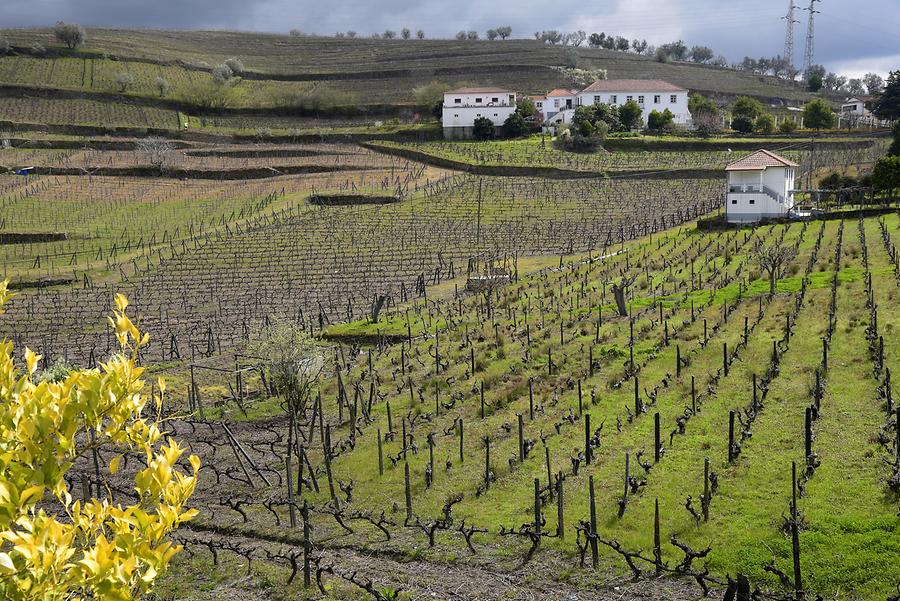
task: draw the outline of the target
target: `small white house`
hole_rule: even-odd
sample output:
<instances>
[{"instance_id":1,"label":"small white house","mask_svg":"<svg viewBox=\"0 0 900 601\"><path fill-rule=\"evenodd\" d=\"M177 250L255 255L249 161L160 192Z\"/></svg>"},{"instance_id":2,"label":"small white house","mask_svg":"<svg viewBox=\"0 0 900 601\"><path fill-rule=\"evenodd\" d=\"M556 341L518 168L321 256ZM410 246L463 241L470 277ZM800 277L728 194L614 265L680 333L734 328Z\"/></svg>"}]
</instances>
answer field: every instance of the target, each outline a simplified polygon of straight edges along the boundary
<instances>
[{"instance_id":1,"label":"small white house","mask_svg":"<svg viewBox=\"0 0 900 601\"><path fill-rule=\"evenodd\" d=\"M544 117L546 122L551 122L556 114L572 109L577 106L578 98L578 91L564 88L557 88L547 93L544 103Z\"/></svg>"},{"instance_id":2,"label":"small white house","mask_svg":"<svg viewBox=\"0 0 900 601\"><path fill-rule=\"evenodd\" d=\"M725 205L726 221L730 223L750 223L768 219L787 217L794 206L793 194L796 163L768 151L761 149L726 166L727 180L727 189Z\"/></svg>"},{"instance_id":3,"label":"small white house","mask_svg":"<svg viewBox=\"0 0 900 601\"><path fill-rule=\"evenodd\" d=\"M617 80L597 80L578 94L578 105L585 106L596 104L607 104L611 106L620 106L631 100L635 101L641 106L643 125L647 125L650 112L656 110L661 113L668 108L674 116L674 124L688 126L692 123L688 105L688 90L662 80L621 79Z\"/></svg>"},{"instance_id":4,"label":"small white house","mask_svg":"<svg viewBox=\"0 0 900 601\"><path fill-rule=\"evenodd\" d=\"M482 117L491 120L495 127L502 127L505 121L516 109L516 97L515 93L505 89L492 87L475 87L471 88L462 88L445 93L442 112L442 125L445 139L463 139L472 137L475 120Z\"/></svg>"},{"instance_id":5,"label":"small white house","mask_svg":"<svg viewBox=\"0 0 900 601\"><path fill-rule=\"evenodd\" d=\"M862 117L870 116L871 113L866 105L875 100L875 96L855 96L847 99L841 106L841 114Z\"/></svg>"}]
</instances>

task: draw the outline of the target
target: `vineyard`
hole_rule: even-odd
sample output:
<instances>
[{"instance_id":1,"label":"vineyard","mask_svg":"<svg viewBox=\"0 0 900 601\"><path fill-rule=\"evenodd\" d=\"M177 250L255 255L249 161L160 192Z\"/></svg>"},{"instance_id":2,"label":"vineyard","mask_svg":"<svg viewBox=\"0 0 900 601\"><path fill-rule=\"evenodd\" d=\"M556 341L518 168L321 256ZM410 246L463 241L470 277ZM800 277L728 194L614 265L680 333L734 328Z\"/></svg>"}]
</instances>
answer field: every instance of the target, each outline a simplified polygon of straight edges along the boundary
<instances>
[{"instance_id":1,"label":"vineyard","mask_svg":"<svg viewBox=\"0 0 900 601\"><path fill-rule=\"evenodd\" d=\"M722 207L723 165L747 153L756 140L725 139L678 150L672 140L584 155L559 152L548 140L468 143L276 139L95 137L33 133L0 145L0 273L17 293L0 319L0 337L40 353L40 370L101 366L118 346L107 317L115 292L128 296L130 316L152 337L139 354L150 375L165 377L167 389L149 388L168 433L202 460L195 519L173 537L183 547L155 599L435 598L472 599L817 599L896 601L900 591L900 437L896 394L900 219L893 207L843 206L826 218L732 229L714 225ZM255 346L277 324L289 324L314 341L322 372L293 412ZM798 181L867 164L886 150L883 138L832 138L760 141L801 164ZM113 452L99 448L80 457L68 477L71 494L135 502L132 480L145 465L139 453L126 452L116 473L105 470ZM107 119L83 100L2 98L0 112L59 110L62 124ZM111 103L141 112L121 119L181 120L178 112ZM758 258L764 248L783 250L784 262L771 274Z\"/></svg>"}]
</instances>

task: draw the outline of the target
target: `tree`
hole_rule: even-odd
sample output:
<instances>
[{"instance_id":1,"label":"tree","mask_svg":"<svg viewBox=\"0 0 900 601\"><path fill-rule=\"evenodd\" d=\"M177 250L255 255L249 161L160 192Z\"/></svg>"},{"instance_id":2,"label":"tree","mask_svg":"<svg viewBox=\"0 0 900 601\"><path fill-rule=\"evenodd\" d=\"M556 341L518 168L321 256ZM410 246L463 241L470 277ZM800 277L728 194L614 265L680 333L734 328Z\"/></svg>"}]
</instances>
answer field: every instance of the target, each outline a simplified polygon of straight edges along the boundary
<instances>
[{"instance_id":1,"label":"tree","mask_svg":"<svg viewBox=\"0 0 900 601\"><path fill-rule=\"evenodd\" d=\"M744 116L754 120L761 114L764 112L762 104L756 99L746 96L741 96L735 100L731 111L733 117Z\"/></svg>"},{"instance_id":2,"label":"tree","mask_svg":"<svg viewBox=\"0 0 900 601\"><path fill-rule=\"evenodd\" d=\"M781 122L778 127L778 131L783 134L791 134L795 132L797 128L796 122L792 119L785 118Z\"/></svg>"},{"instance_id":3,"label":"tree","mask_svg":"<svg viewBox=\"0 0 900 601\"><path fill-rule=\"evenodd\" d=\"M760 241L756 245L753 254L753 259L759 268L768 274L770 289L770 296L775 294L777 280L780 276L783 267L796 256L796 252L792 246L787 246L779 243L765 244Z\"/></svg>"},{"instance_id":4,"label":"tree","mask_svg":"<svg viewBox=\"0 0 900 601\"><path fill-rule=\"evenodd\" d=\"M688 106L694 126L701 135L708 136L720 131L722 122L718 105L713 101L698 93L693 93L689 99Z\"/></svg>"},{"instance_id":5,"label":"tree","mask_svg":"<svg viewBox=\"0 0 900 601\"><path fill-rule=\"evenodd\" d=\"M888 156L900 156L900 119L894 123L892 130L893 141L888 151Z\"/></svg>"},{"instance_id":6,"label":"tree","mask_svg":"<svg viewBox=\"0 0 900 601\"><path fill-rule=\"evenodd\" d=\"M617 36L615 40L615 50L622 52L627 52L630 47L630 41L626 38L621 36Z\"/></svg>"},{"instance_id":7,"label":"tree","mask_svg":"<svg viewBox=\"0 0 900 601\"><path fill-rule=\"evenodd\" d=\"M864 88L862 80L858 78L853 78L848 80L848 84L847 85L849 94L855 96L861 95L865 93L865 88Z\"/></svg>"},{"instance_id":8,"label":"tree","mask_svg":"<svg viewBox=\"0 0 900 601\"><path fill-rule=\"evenodd\" d=\"M631 43L631 47L634 52L640 55L644 54L647 50L648 46L646 39L640 40L634 39Z\"/></svg>"},{"instance_id":9,"label":"tree","mask_svg":"<svg viewBox=\"0 0 900 601\"><path fill-rule=\"evenodd\" d=\"M302 325L294 320L284 319L277 319L261 331L259 336L249 345L250 354L261 358L272 387L285 401L293 417L306 415L309 403L325 364L323 352Z\"/></svg>"},{"instance_id":10,"label":"tree","mask_svg":"<svg viewBox=\"0 0 900 601\"><path fill-rule=\"evenodd\" d=\"M470 30L466 32L466 39L469 40L478 40L479 38L478 32L474 30Z\"/></svg>"},{"instance_id":11,"label":"tree","mask_svg":"<svg viewBox=\"0 0 900 601\"><path fill-rule=\"evenodd\" d=\"M165 172L173 163L176 157L176 151L174 146L170 141L163 138L154 136L140 139L136 145L136 149L139 154L143 155L149 164L161 173Z\"/></svg>"},{"instance_id":12,"label":"tree","mask_svg":"<svg viewBox=\"0 0 900 601\"><path fill-rule=\"evenodd\" d=\"M416 35L417 39L421 40L425 39L425 34L424 30L420 29L418 31L417 29Z\"/></svg>"},{"instance_id":13,"label":"tree","mask_svg":"<svg viewBox=\"0 0 900 601\"><path fill-rule=\"evenodd\" d=\"M455 39L461 41L466 39L466 32L462 30L455 34Z\"/></svg>"},{"instance_id":14,"label":"tree","mask_svg":"<svg viewBox=\"0 0 900 601\"><path fill-rule=\"evenodd\" d=\"M677 41L668 43L660 46L671 59L679 61L682 61L686 59L688 54L688 48L681 39Z\"/></svg>"},{"instance_id":15,"label":"tree","mask_svg":"<svg viewBox=\"0 0 900 601\"><path fill-rule=\"evenodd\" d=\"M775 122L773 116L768 113L763 113L756 118L755 126L755 130L760 133L767 134L772 134L775 130Z\"/></svg>"},{"instance_id":16,"label":"tree","mask_svg":"<svg viewBox=\"0 0 900 601\"><path fill-rule=\"evenodd\" d=\"M192 473L183 471L178 464L185 452L173 438L163 443L164 424L141 415L149 400L160 407L165 386L160 380L160 396L150 400L136 357L149 340L128 318L126 297L117 294L111 323L120 349L100 368L70 371L37 384L36 370L41 357L26 347L22 372L11 341L0 342L0 447L4 450L0 470L3 494L0 498L0 537L4 542L0 556L0 597L9 601L80 599L138 599L149 593L181 547L172 543L168 536L198 514L187 506L196 485L201 460L192 455L187 459ZM95 450L111 459L100 472L99 464L94 477L118 473L123 454L130 451L142 456L131 489L141 501L136 506L112 502L108 492L95 498L74 501L69 489L70 471L77 458ZM0 282L0 310L11 297L7 282Z\"/></svg>"},{"instance_id":17,"label":"tree","mask_svg":"<svg viewBox=\"0 0 900 601\"><path fill-rule=\"evenodd\" d=\"M58 21L55 25L53 31L55 38L62 43L69 49L74 49L84 44L86 40L86 33L82 25L66 23L62 21Z\"/></svg>"},{"instance_id":18,"label":"tree","mask_svg":"<svg viewBox=\"0 0 900 601\"><path fill-rule=\"evenodd\" d=\"M706 46L693 46L690 51L690 60L696 63L707 63L713 58L714 54L713 50Z\"/></svg>"},{"instance_id":19,"label":"tree","mask_svg":"<svg viewBox=\"0 0 900 601\"><path fill-rule=\"evenodd\" d=\"M836 120L836 116L826 102L822 99L813 99L804 105L803 116L804 127L818 131L823 128L827 129L834 127Z\"/></svg>"},{"instance_id":20,"label":"tree","mask_svg":"<svg viewBox=\"0 0 900 601\"><path fill-rule=\"evenodd\" d=\"M900 118L900 70L890 72L886 85L880 97L877 101L874 108L874 113L879 119L894 120Z\"/></svg>"},{"instance_id":21,"label":"tree","mask_svg":"<svg viewBox=\"0 0 900 601\"><path fill-rule=\"evenodd\" d=\"M206 81L196 83L186 88L180 88L181 96L186 102L195 106L202 111L211 110L221 110L227 108L235 102L234 88L230 86L220 85L211 80Z\"/></svg>"},{"instance_id":22,"label":"tree","mask_svg":"<svg viewBox=\"0 0 900 601\"><path fill-rule=\"evenodd\" d=\"M390 39L395 39L397 36L396 31L392 30L385 30L382 34L382 38L385 39L392 40Z\"/></svg>"},{"instance_id":23,"label":"tree","mask_svg":"<svg viewBox=\"0 0 900 601\"><path fill-rule=\"evenodd\" d=\"M616 304L618 313L622 317L628 317L628 312L625 297L625 292L627 291L628 287L632 285L636 279L636 276L631 276L627 278L623 276L617 282L604 282L604 284L611 284L611 288Z\"/></svg>"},{"instance_id":24,"label":"tree","mask_svg":"<svg viewBox=\"0 0 900 601\"><path fill-rule=\"evenodd\" d=\"M357 37L357 32L353 30L348 30L346 33L346 37L352 39Z\"/></svg>"},{"instance_id":25,"label":"tree","mask_svg":"<svg viewBox=\"0 0 900 601\"><path fill-rule=\"evenodd\" d=\"M822 75L816 73L811 75L807 79L807 87L808 91L815 93L820 91L822 88L824 83Z\"/></svg>"},{"instance_id":26,"label":"tree","mask_svg":"<svg viewBox=\"0 0 900 601\"><path fill-rule=\"evenodd\" d=\"M407 40L411 39L411 32L409 28L405 27L401 29L401 35L402 39Z\"/></svg>"},{"instance_id":27,"label":"tree","mask_svg":"<svg viewBox=\"0 0 900 601\"><path fill-rule=\"evenodd\" d=\"M301 37L304 35L302 31L300 29L294 28L289 31L289 35L293 37Z\"/></svg>"},{"instance_id":28,"label":"tree","mask_svg":"<svg viewBox=\"0 0 900 601\"><path fill-rule=\"evenodd\" d=\"M504 122L504 132L507 137L513 138L522 136L528 133L528 126L523 116L517 111L509 115Z\"/></svg>"},{"instance_id":29,"label":"tree","mask_svg":"<svg viewBox=\"0 0 900 601\"><path fill-rule=\"evenodd\" d=\"M882 92L884 88L884 81L878 74L872 73L866 73L862 79L863 84L864 84L869 95L875 95Z\"/></svg>"},{"instance_id":30,"label":"tree","mask_svg":"<svg viewBox=\"0 0 900 601\"><path fill-rule=\"evenodd\" d=\"M133 76L128 72L123 71L117 73L114 77L114 81L120 92L124 93L134 82Z\"/></svg>"},{"instance_id":31,"label":"tree","mask_svg":"<svg viewBox=\"0 0 900 601\"><path fill-rule=\"evenodd\" d=\"M579 64L580 59L580 55L577 49L573 48L566 48L563 54L563 61L565 66L569 68L577 68Z\"/></svg>"},{"instance_id":32,"label":"tree","mask_svg":"<svg viewBox=\"0 0 900 601\"><path fill-rule=\"evenodd\" d=\"M508 26L502 26L497 28L496 30L499 36L502 40L506 40L511 36L512 32L512 27Z\"/></svg>"},{"instance_id":33,"label":"tree","mask_svg":"<svg viewBox=\"0 0 900 601\"><path fill-rule=\"evenodd\" d=\"M579 30L574 32L569 33L566 37L566 42L573 46L577 47L581 46L585 42L587 38L587 34L583 30Z\"/></svg>"},{"instance_id":34,"label":"tree","mask_svg":"<svg viewBox=\"0 0 900 601\"><path fill-rule=\"evenodd\" d=\"M486 32L486 38L491 41L492 41L496 40L499 36L499 34L496 29L488 29Z\"/></svg>"},{"instance_id":35,"label":"tree","mask_svg":"<svg viewBox=\"0 0 900 601\"><path fill-rule=\"evenodd\" d=\"M642 117L643 113L643 109L641 107L634 99L628 101L619 108L618 113L622 124L626 130L637 129L643 125Z\"/></svg>"},{"instance_id":36,"label":"tree","mask_svg":"<svg viewBox=\"0 0 900 601\"><path fill-rule=\"evenodd\" d=\"M804 76L808 82L813 76L818 76L819 80L823 80L826 75L826 68L822 65L816 64L811 66L805 71Z\"/></svg>"},{"instance_id":37,"label":"tree","mask_svg":"<svg viewBox=\"0 0 900 601\"><path fill-rule=\"evenodd\" d=\"M516 112L521 115L525 120L530 119L535 117L538 112L533 100L527 97L523 97L517 104Z\"/></svg>"},{"instance_id":38,"label":"tree","mask_svg":"<svg viewBox=\"0 0 900 601\"><path fill-rule=\"evenodd\" d=\"M11 45L8 39L4 36L0 35L0 57L10 52L11 48Z\"/></svg>"},{"instance_id":39,"label":"tree","mask_svg":"<svg viewBox=\"0 0 900 601\"><path fill-rule=\"evenodd\" d=\"M592 112L592 120L595 124L601 121L607 125L608 131L615 132L622 131L624 128L619 113L619 107L613 106L603 103L599 103L588 107Z\"/></svg>"},{"instance_id":40,"label":"tree","mask_svg":"<svg viewBox=\"0 0 900 601\"><path fill-rule=\"evenodd\" d=\"M169 93L170 89L170 84L165 78L157 76L154 81L154 86L159 93L160 97L164 97Z\"/></svg>"},{"instance_id":41,"label":"tree","mask_svg":"<svg viewBox=\"0 0 900 601\"><path fill-rule=\"evenodd\" d=\"M900 191L900 156L886 156L880 158L876 163L873 171L872 182L877 190L885 192L892 198Z\"/></svg>"},{"instance_id":42,"label":"tree","mask_svg":"<svg viewBox=\"0 0 900 601\"><path fill-rule=\"evenodd\" d=\"M605 33L592 33L589 37L588 42L590 47L595 48L599 48L603 46L603 42L605 38Z\"/></svg>"},{"instance_id":43,"label":"tree","mask_svg":"<svg viewBox=\"0 0 900 601\"><path fill-rule=\"evenodd\" d=\"M840 76L830 71L823 80L823 87L829 91L838 91L845 86L847 80L845 76Z\"/></svg>"},{"instance_id":44,"label":"tree","mask_svg":"<svg viewBox=\"0 0 900 601\"><path fill-rule=\"evenodd\" d=\"M545 30L535 34L536 39L553 45L557 45L563 41L563 34L557 30Z\"/></svg>"},{"instance_id":45,"label":"tree","mask_svg":"<svg viewBox=\"0 0 900 601\"><path fill-rule=\"evenodd\" d=\"M490 119L483 117L479 117L474 120L473 134L476 139L482 140L486 140L494 137L495 133L495 128L493 123Z\"/></svg>"}]
</instances>

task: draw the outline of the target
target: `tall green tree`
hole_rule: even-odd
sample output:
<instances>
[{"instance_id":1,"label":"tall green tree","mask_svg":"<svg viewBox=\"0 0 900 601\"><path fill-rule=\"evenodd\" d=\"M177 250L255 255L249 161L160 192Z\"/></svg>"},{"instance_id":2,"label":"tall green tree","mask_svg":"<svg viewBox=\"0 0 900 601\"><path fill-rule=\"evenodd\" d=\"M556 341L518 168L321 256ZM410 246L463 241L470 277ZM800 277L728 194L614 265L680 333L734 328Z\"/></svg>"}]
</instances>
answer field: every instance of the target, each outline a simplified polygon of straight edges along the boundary
<instances>
[{"instance_id":1,"label":"tall green tree","mask_svg":"<svg viewBox=\"0 0 900 601\"><path fill-rule=\"evenodd\" d=\"M732 106L732 118L743 116L755 121L758 116L764 112L762 104L756 99L746 96L741 96L736 100Z\"/></svg>"},{"instance_id":2,"label":"tall green tree","mask_svg":"<svg viewBox=\"0 0 900 601\"><path fill-rule=\"evenodd\" d=\"M642 118L643 110L639 104L633 99L628 101L618 109L620 122L625 129L635 129L642 126Z\"/></svg>"},{"instance_id":3,"label":"tall green tree","mask_svg":"<svg viewBox=\"0 0 900 601\"><path fill-rule=\"evenodd\" d=\"M876 104L873 112L879 119L894 120L900 119L900 70L890 72L886 85L881 95Z\"/></svg>"},{"instance_id":4,"label":"tall green tree","mask_svg":"<svg viewBox=\"0 0 900 601\"><path fill-rule=\"evenodd\" d=\"M900 189L900 156L887 156L881 158L877 161L873 171L872 182L875 187L880 191L886 192L889 196L893 197Z\"/></svg>"},{"instance_id":5,"label":"tall green tree","mask_svg":"<svg viewBox=\"0 0 900 601\"><path fill-rule=\"evenodd\" d=\"M476 139L482 140L486 140L494 137L495 133L495 128L492 121L489 119L484 117L480 117L474 120L473 134Z\"/></svg>"},{"instance_id":6,"label":"tall green tree","mask_svg":"<svg viewBox=\"0 0 900 601\"><path fill-rule=\"evenodd\" d=\"M833 127L836 122L836 116L827 103L822 99L813 99L804 106L803 114L804 126L818 131L823 128L827 129Z\"/></svg>"},{"instance_id":7,"label":"tall green tree","mask_svg":"<svg viewBox=\"0 0 900 601\"><path fill-rule=\"evenodd\" d=\"M528 126L523 116L518 112L512 112L504 122L504 134L508 137L513 138L525 135L528 131Z\"/></svg>"}]
</instances>

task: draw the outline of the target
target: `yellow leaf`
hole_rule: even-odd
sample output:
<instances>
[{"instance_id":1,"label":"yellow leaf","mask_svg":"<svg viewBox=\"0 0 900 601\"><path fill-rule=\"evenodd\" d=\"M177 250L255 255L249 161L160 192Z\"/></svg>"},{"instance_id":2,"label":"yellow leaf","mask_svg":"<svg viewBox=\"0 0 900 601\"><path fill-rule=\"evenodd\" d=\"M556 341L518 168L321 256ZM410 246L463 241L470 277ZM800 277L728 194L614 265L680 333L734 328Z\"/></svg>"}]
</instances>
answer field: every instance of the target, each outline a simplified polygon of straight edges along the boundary
<instances>
[{"instance_id":1,"label":"yellow leaf","mask_svg":"<svg viewBox=\"0 0 900 601\"><path fill-rule=\"evenodd\" d=\"M31 349L26 347L25 352L25 356L26 366L29 374L33 374L36 370L37 364L42 357L34 353Z\"/></svg>"},{"instance_id":2,"label":"yellow leaf","mask_svg":"<svg viewBox=\"0 0 900 601\"><path fill-rule=\"evenodd\" d=\"M119 293L115 295L115 302L116 306L119 311L123 311L127 308L129 303L126 297L123 294Z\"/></svg>"},{"instance_id":3,"label":"yellow leaf","mask_svg":"<svg viewBox=\"0 0 900 601\"><path fill-rule=\"evenodd\" d=\"M195 472L199 471L200 465L200 458L195 455L190 455L189 460L189 461Z\"/></svg>"},{"instance_id":4,"label":"yellow leaf","mask_svg":"<svg viewBox=\"0 0 900 601\"><path fill-rule=\"evenodd\" d=\"M0 573L7 574L11 574L16 572L16 569L8 553L0 553Z\"/></svg>"},{"instance_id":5,"label":"yellow leaf","mask_svg":"<svg viewBox=\"0 0 900 601\"><path fill-rule=\"evenodd\" d=\"M121 460L121 456L117 455L110 460L109 466L110 472L113 476L117 473Z\"/></svg>"}]
</instances>

